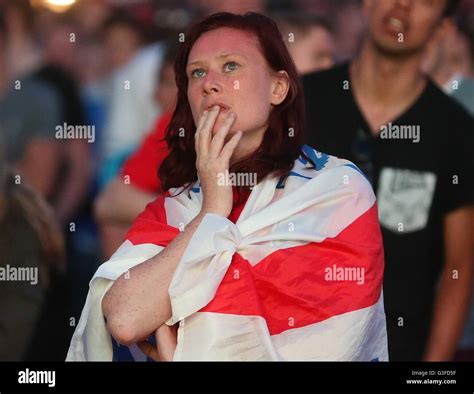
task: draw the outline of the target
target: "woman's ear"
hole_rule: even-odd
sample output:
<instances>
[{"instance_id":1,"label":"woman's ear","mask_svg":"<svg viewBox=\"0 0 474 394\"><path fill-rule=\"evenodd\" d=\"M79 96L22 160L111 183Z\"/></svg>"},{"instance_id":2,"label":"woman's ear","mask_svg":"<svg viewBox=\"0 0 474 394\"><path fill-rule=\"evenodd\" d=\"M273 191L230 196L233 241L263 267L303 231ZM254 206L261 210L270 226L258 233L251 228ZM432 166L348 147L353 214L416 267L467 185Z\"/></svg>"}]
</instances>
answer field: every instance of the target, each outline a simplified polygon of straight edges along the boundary
<instances>
[{"instance_id":1,"label":"woman's ear","mask_svg":"<svg viewBox=\"0 0 474 394\"><path fill-rule=\"evenodd\" d=\"M272 85L271 100L271 105L278 105L282 103L285 99L288 93L290 84L288 75L286 71L282 70L274 74L273 79Z\"/></svg>"}]
</instances>

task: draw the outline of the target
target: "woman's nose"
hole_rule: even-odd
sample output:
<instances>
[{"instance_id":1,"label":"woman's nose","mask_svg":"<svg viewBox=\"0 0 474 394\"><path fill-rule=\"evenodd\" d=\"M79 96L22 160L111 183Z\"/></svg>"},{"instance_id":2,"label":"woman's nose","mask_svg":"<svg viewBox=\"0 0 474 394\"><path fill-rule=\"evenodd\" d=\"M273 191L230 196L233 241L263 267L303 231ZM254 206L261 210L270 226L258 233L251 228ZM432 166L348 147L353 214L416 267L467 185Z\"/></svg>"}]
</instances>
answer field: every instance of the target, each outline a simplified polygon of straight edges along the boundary
<instances>
[{"instance_id":1,"label":"woman's nose","mask_svg":"<svg viewBox=\"0 0 474 394\"><path fill-rule=\"evenodd\" d=\"M205 80L203 86L204 94L217 93L222 92L222 85L219 80L219 77L213 73L209 73L205 78Z\"/></svg>"}]
</instances>

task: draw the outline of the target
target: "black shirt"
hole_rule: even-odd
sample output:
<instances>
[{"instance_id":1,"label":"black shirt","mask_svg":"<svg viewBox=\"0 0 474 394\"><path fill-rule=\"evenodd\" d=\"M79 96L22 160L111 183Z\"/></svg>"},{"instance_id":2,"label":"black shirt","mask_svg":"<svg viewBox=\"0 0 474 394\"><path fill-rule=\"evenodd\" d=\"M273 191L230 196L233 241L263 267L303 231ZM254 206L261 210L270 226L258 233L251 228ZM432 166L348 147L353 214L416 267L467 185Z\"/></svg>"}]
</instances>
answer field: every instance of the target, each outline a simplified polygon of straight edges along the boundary
<instances>
[{"instance_id":1,"label":"black shirt","mask_svg":"<svg viewBox=\"0 0 474 394\"><path fill-rule=\"evenodd\" d=\"M369 178L377 195L379 215L384 242L385 258L384 296L390 360L421 360L428 337L436 289L443 265L443 219L446 213L473 202L473 169L474 127L473 118L460 106L429 81L422 93L413 105L400 116L385 126L377 137L373 136L368 125L355 100L350 87L349 68L347 62L330 70L304 76L303 82L305 91L307 119L307 143L320 151L353 161Z\"/></svg>"}]
</instances>

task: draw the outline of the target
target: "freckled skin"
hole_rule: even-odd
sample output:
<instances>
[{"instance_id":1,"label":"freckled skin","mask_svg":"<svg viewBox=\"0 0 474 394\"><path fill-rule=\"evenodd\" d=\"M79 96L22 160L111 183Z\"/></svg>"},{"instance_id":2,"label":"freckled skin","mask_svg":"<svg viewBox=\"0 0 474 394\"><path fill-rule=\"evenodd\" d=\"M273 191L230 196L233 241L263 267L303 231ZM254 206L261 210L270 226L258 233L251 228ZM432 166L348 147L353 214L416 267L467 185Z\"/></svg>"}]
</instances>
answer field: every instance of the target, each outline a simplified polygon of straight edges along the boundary
<instances>
[{"instance_id":1,"label":"freckled skin","mask_svg":"<svg viewBox=\"0 0 474 394\"><path fill-rule=\"evenodd\" d=\"M257 38L249 33L227 27L217 29L204 34L196 41L189 55L188 64L188 97L194 120L197 125L205 104L214 101L219 101L229 106L231 110L238 116L229 133L228 139L239 130L243 130L241 145L255 145L255 141L262 138L271 109L272 71L260 51ZM213 130L214 135L225 120L226 113L219 115ZM200 69L198 78L192 78L191 73L196 69ZM232 69L225 65L229 62L236 62L237 66ZM226 58L219 58L219 55L232 54ZM189 64L196 61L202 61L198 64L193 66ZM235 88L238 82L238 89Z\"/></svg>"}]
</instances>

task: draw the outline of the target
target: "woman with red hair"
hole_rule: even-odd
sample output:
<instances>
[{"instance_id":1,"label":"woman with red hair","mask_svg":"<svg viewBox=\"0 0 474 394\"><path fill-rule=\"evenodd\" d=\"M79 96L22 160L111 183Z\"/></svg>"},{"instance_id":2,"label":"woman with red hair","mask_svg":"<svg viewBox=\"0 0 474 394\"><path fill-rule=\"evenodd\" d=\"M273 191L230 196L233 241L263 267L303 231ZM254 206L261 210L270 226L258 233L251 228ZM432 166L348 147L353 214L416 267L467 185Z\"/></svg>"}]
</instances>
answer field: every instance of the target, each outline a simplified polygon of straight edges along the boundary
<instances>
[{"instance_id":1,"label":"woman with red hair","mask_svg":"<svg viewBox=\"0 0 474 394\"><path fill-rule=\"evenodd\" d=\"M127 349L125 359L145 359L144 354L159 360L387 360L387 345L382 293L383 252L374 194L360 171L350 162L318 152L302 143L304 130L302 89L292 60L274 22L263 15L218 13L189 28L174 64L179 98L165 137L171 152L158 170L164 194L146 208L128 232L126 240L109 261L101 266L91 282L89 295L69 350L68 360L120 360L119 349ZM156 337L156 345L146 339Z\"/></svg>"}]
</instances>

